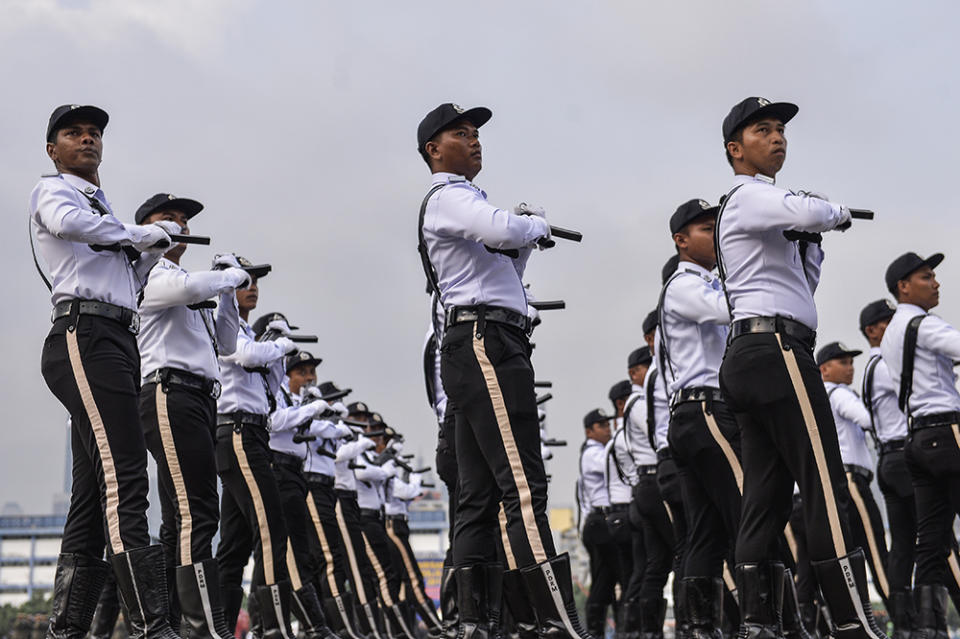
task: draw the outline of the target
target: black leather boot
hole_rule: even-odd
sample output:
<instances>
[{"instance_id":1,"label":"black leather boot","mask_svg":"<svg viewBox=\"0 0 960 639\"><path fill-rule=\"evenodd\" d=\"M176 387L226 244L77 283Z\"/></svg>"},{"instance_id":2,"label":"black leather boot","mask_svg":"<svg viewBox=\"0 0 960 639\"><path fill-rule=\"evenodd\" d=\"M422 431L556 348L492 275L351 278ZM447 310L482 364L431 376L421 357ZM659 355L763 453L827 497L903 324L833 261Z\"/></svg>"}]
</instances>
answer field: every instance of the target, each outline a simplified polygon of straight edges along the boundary
<instances>
[{"instance_id":1,"label":"black leather boot","mask_svg":"<svg viewBox=\"0 0 960 639\"><path fill-rule=\"evenodd\" d=\"M653 598L649 599L644 599L639 602L639 624L628 622L627 630L628 634L632 628L642 629L640 635L641 639L663 639L663 629L666 611L666 600L662 598Z\"/></svg>"},{"instance_id":2,"label":"black leather boot","mask_svg":"<svg viewBox=\"0 0 960 639\"><path fill-rule=\"evenodd\" d=\"M271 585L263 585L255 587L254 594L262 625L262 639L294 639L294 636L288 624L290 609L291 586L289 581L282 581Z\"/></svg>"},{"instance_id":3,"label":"black leather boot","mask_svg":"<svg viewBox=\"0 0 960 639\"><path fill-rule=\"evenodd\" d=\"M690 631L690 624L687 603L686 587L683 578L675 579L673 590L673 612L675 624L675 639L689 639Z\"/></svg>"},{"instance_id":4,"label":"black leather boot","mask_svg":"<svg viewBox=\"0 0 960 639\"><path fill-rule=\"evenodd\" d=\"M945 586L924 584L915 586L914 595L916 604L917 618L916 629L913 635L913 639L947 639L947 604L948 592Z\"/></svg>"},{"instance_id":5,"label":"black leather boot","mask_svg":"<svg viewBox=\"0 0 960 639\"><path fill-rule=\"evenodd\" d=\"M440 593L441 622L443 639L454 639L456 638L459 621L457 602L457 592L455 575L456 573L452 566L448 566L444 565L441 576Z\"/></svg>"},{"instance_id":6,"label":"black leather boot","mask_svg":"<svg viewBox=\"0 0 960 639\"><path fill-rule=\"evenodd\" d=\"M108 572L108 564L97 558L78 554L61 554L58 559L52 598L52 610L46 635L48 639L82 639L89 631ZM112 634L113 627L109 629Z\"/></svg>"},{"instance_id":7,"label":"black leather boot","mask_svg":"<svg viewBox=\"0 0 960 639\"><path fill-rule=\"evenodd\" d=\"M390 606L383 605L384 618L388 621L393 632L389 633L391 637L411 639L416 639L412 629L405 618L404 613L398 604L395 603Z\"/></svg>"},{"instance_id":8,"label":"black leather boot","mask_svg":"<svg viewBox=\"0 0 960 639\"><path fill-rule=\"evenodd\" d=\"M457 588L457 604L459 612L459 622L457 639L494 639L500 637L500 607L502 603L502 594L503 572L502 567L496 564L480 564L456 568L454 577Z\"/></svg>"},{"instance_id":9,"label":"black leather boot","mask_svg":"<svg viewBox=\"0 0 960 639\"><path fill-rule=\"evenodd\" d=\"M640 601L633 600L621 602L617 622L617 633L620 639L641 639L642 623L641 609L642 605Z\"/></svg>"},{"instance_id":10,"label":"black leather boot","mask_svg":"<svg viewBox=\"0 0 960 639\"><path fill-rule=\"evenodd\" d=\"M892 592L890 617L894 627L892 639L911 639L911 634L915 626L916 620L916 615L913 598L913 593L908 589Z\"/></svg>"},{"instance_id":11,"label":"black leather boot","mask_svg":"<svg viewBox=\"0 0 960 639\"><path fill-rule=\"evenodd\" d=\"M351 616L346 603L342 595L324 598L321 602L324 610L326 620L334 633L344 639L362 639L354 628L354 621Z\"/></svg>"},{"instance_id":12,"label":"black leather boot","mask_svg":"<svg viewBox=\"0 0 960 639\"><path fill-rule=\"evenodd\" d=\"M722 639L721 627L724 586L722 579L711 577L686 577L681 580L684 606L689 621L689 631L687 636L691 639Z\"/></svg>"},{"instance_id":13,"label":"black leather boot","mask_svg":"<svg viewBox=\"0 0 960 639\"><path fill-rule=\"evenodd\" d=\"M828 609L835 639L888 639L876 624L867 588L865 558L862 550L858 548L842 557L812 563L823 596Z\"/></svg>"},{"instance_id":14,"label":"black leather boot","mask_svg":"<svg viewBox=\"0 0 960 639\"><path fill-rule=\"evenodd\" d=\"M539 628L538 635L541 639L593 639L583 627L578 616L574 599L569 556L563 553L537 565L525 568L521 570L531 603L537 614Z\"/></svg>"},{"instance_id":15,"label":"black leather boot","mask_svg":"<svg viewBox=\"0 0 960 639\"><path fill-rule=\"evenodd\" d=\"M175 573L181 613L180 634L183 639L232 639L233 634L228 627L220 594L217 560L209 559L203 562L191 565L177 567Z\"/></svg>"},{"instance_id":16,"label":"black leather boot","mask_svg":"<svg viewBox=\"0 0 960 639\"><path fill-rule=\"evenodd\" d=\"M303 585L300 589L293 592L292 599L294 613L300 623L306 639L341 639L328 626L314 584L308 583Z\"/></svg>"},{"instance_id":17,"label":"black leather boot","mask_svg":"<svg viewBox=\"0 0 960 639\"><path fill-rule=\"evenodd\" d=\"M503 572L503 599L513 618L513 625L516 636L520 639L537 639L537 625L536 614L529 600L520 570L515 569Z\"/></svg>"},{"instance_id":18,"label":"black leather boot","mask_svg":"<svg viewBox=\"0 0 960 639\"><path fill-rule=\"evenodd\" d=\"M224 616L227 629L231 631L229 636L234 636L240 609L242 605L244 594L242 587L233 586L223 588L222 591L224 602Z\"/></svg>"},{"instance_id":19,"label":"black leather boot","mask_svg":"<svg viewBox=\"0 0 960 639\"><path fill-rule=\"evenodd\" d=\"M818 626L819 622L819 606L815 603L800 603L799 609L802 622L808 633L813 639L817 639L819 636Z\"/></svg>"},{"instance_id":20,"label":"black leather boot","mask_svg":"<svg viewBox=\"0 0 960 639\"><path fill-rule=\"evenodd\" d=\"M607 613L607 604L587 604L585 608L586 626L589 633L594 637L604 637L605 633Z\"/></svg>"},{"instance_id":21,"label":"black leather boot","mask_svg":"<svg viewBox=\"0 0 960 639\"><path fill-rule=\"evenodd\" d=\"M788 639L813 639L806 628L802 619L792 571L784 569L784 584L782 610L782 625L784 637Z\"/></svg>"},{"instance_id":22,"label":"black leather boot","mask_svg":"<svg viewBox=\"0 0 960 639\"><path fill-rule=\"evenodd\" d=\"M90 630L90 639L110 639L113 634L120 611L120 605L115 578L113 577L112 572L107 569L106 578L92 619Z\"/></svg>"},{"instance_id":23,"label":"black leather boot","mask_svg":"<svg viewBox=\"0 0 960 639\"><path fill-rule=\"evenodd\" d=\"M126 622L130 631L130 639L180 639L169 625L169 594L167 586L163 552L160 546L146 546L114 555L109 559L115 575Z\"/></svg>"},{"instance_id":24,"label":"black leather boot","mask_svg":"<svg viewBox=\"0 0 960 639\"><path fill-rule=\"evenodd\" d=\"M255 589L247 599L247 609L249 621L249 630L251 639L262 639L263 635L263 621L258 600L254 595Z\"/></svg>"},{"instance_id":25,"label":"black leather boot","mask_svg":"<svg viewBox=\"0 0 960 639\"><path fill-rule=\"evenodd\" d=\"M757 564L741 564L736 567L736 576L741 616L741 623L738 635L739 639L783 639L783 634L781 613L783 601L784 577L785 570L782 563L769 562Z\"/></svg>"}]
</instances>

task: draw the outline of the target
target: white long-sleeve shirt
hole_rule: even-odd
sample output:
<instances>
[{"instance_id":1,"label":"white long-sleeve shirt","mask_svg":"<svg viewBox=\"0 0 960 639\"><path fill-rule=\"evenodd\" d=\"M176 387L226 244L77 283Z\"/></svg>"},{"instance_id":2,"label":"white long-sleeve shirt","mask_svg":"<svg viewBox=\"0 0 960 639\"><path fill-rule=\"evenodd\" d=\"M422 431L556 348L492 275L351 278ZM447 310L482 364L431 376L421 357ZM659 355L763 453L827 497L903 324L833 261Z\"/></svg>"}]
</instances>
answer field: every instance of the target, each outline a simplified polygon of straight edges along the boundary
<instances>
[{"instance_id":1,"label":"white long-sleeve shirt","mask_svg":"<svg viewBox=\"0 0 960 639\"><path fill-rule=\"evenodd\" d=\"M880 347L870 348L871 362L876 358L876 364L868 363L868 368L872 366L873 370L871 394L871 410L877 439L883 444L893 440L902 440L908 436L908 427L906 415L899 409L898 402L899 387L893 383L888 366L882 357ZM866 371L863 380L866 382ZM864 385L864 393L868 391Z\"/></svg>"},{"instance_id":2,"label":"white long-sleeve shirt","mask_svg":"<svg viewBox=\"0 0 960 639\"><path fill-rule=\"evenodd\" d=\"M608 496L611 504L629 504L632 499L632 487L638 483L638 473L637 466L627 446L622 419L617 418L614 432L604 451L604 477Z\"/></svg>"},{"instance_id":3,"label":"white long-sleeve shirt","mask_svg":"<svg viewBox=\"0 0 960 639\"><path fill-rule=\"evenodd\" d=\"M626 415L626 422L624 428L624 434L625 442L636 465L655 465L657 461L655 449L651 445L648 431L646 395L643 387L634 386L635 392L629 396L625 406L631 408Z\"/></svg>"},{"instance_id":4,"label":"white long-sleeve shirt","mask_svg":"<svg viewBox=\"0 0 960 639\"><path fill-rule=\"evenodd\" d=\"M527 315L527 301L521 280L530 251L538 239L549 235L548 223L541 217L516 215L511 211L500 209L488 203L484 192L461 176L440 172L432 176L432 185L445 185L430 197L424 215L423 233L430 261L436 271L443 307L485 305L503 307ZM502 254L489 252L486 248L519 250L519 257L511 258Z\"/></svg>"},{"instance_id":5,"label":"white long-sleeve shirt","mask_svg":"<svg viewBox=\"0 0 960 639\"><path fill-rule=\"evenodd\" d=\"M909 413L915 417L960 410L960 395L956 387L957 376L954 372L953 363L960 360L960 332L937 315L927 314L919 326L914 364L912 392L909 399ZM900 303L881 340L881 352L899 396L901 378L905 332L910 319L925 312L914 304Z\"/></svg>"},{"instance_id":6,"label":"white long-sleeve shirt","mask_svg":"<svg viewBox=\"0 0 960 639\"><path fill-rule=\"evenodd\" d=\"M801 260L799 243L785 238L783 232L789 230L817 233L832 230L844 220L841 206L816 198L798 195L774 185L774 179L758 174L754 176L735 175L734 185L743 185L730 195L717 221L718 259L725 275L725 284L735 320L756 317L782 316L799 322L816 331L818 323L817 312L813 296L819 281L823 252L817 244L808 244L805 261Z\"/></svg>"},{"instance_id":7,"label":"white long-sleeve shirt","mask_svg":"<svg viewBox=\"0 0 960 639\"><path fill-rule=\"evenodd\" d=\"M405 481L399 474L391 478L387 484L386 499L384 506L385 515L407 515L410 502L419 497L423 492L422 485L422 475L418 473L410 473Z\"/></svg>"},{"instance_id":8,"label":"white long-sleeve shirt","mask_svg":"<svg viewBox=\"0 0 960 639\"><path fill-rule=\"evenodd\" d=\"M374 441L365 437L361 436L353 441L340 440L336 453L335 464L335 488L339 490L357 491L356 479L354 470L349 467L350 462L353 461L365 451L375 447Z\"/></svg>"},{"instance_id":9,"label":"white long-sleeve shirt","mask_svg":"<svg viewBox=\"0 0 960 639\"><path fill-rule=\"evenodd\" d=\"M837 430L841 458L844 464L854 465L869 469L874 466L866 441L866 431L870 429L870 418L869 413L857 394L848 385L829 382L824 382L827 391Z\"/></svg>"},{"instance_id":10,"label":"white long-sleeve shirt","mask_svg":"<svg viewBox=\"0 0 960 639\"><path fill-rule=\"evenodd\" d=\"M357 463L362 466L354 471L356 480L357 500L360 508L378 510L382 508L386 500L385 492L387 481L396 474L396 467L393 461L388 461L380 467L372 463L373 456L369 454L364 454L357 458Z\"/></svg>"},{"instance_id":11,"label":"white long-sleeve shirt","mask_svg":"<svg viewBox=\"0 0 960 639\"><path fill-rule=\"evenodd\" d=\"M268 416L270 410L268 396L277 392L284 374L283 367L283 350L275 342L257 342L251 327L241 318L235 350L231 355L221 354L220 359L222 379L222 393L218 403L218 413L227 413L241 411ZM266 384L263 376L257 372L248 372L245 368L267 367Z\"/></svg>"},{"instance_id":12,"label":"white long-sleeve shirt","mask_svg":"<svg viewBox=\"0 0 960 639\"><path fill-rule=\"evenodd\" d=\"M610 506L610 498L606 488L605 475L605 446L595 439L587 439L581 451L580 462L580 473L579 482L581 507L588 512L594 508Z\"/></svg>"},{"instance_id":13,"label":"white long-sleeve shirt","mask_svg":"<svg viewBox=\"0 0 960 639\"><path fill-rule=\"evenodd\" d=\"M144 380L158 369L172 367L211 379L220 379L220 369L216 354L229 355L235 351L240 321L236 299L231 286L230 276L223 271L203 271L190 273L165 257L150 271L140 307L141 325L137 339L141 357L141 375ZM210 309L188 309L187 305L203 301L215 296L221 290L216 318Z\"/></svg>"}]
</instances>

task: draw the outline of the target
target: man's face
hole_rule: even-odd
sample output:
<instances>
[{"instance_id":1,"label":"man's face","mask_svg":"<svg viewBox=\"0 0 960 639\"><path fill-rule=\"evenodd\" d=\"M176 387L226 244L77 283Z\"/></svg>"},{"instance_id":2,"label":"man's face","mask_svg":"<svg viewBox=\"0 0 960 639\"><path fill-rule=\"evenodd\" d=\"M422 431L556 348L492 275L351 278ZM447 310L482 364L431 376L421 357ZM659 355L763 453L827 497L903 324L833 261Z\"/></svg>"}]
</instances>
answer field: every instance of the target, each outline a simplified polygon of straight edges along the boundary
<instances>
[{"instance_id":1,"label":"man's face","mask_svg":"<svg viewBox=\"0 0 960 639\"><path fill-rule=\"evenodd\" d=\"M626 398L618 398L613 401L616 410L616 414L619 418L621 415L622 417L626 402Z\"/></svg>"},{"instance_id":2,"label":"man's face","mask_svg":"<svg viewBox=\"0 0 960 639\"><path fill-rule=\"evenodd\" d=\"M629 368L628 373L631 383L639 386L643 385L649 366L645 364L641 364Z\"/></svg>"},{"instance_id":3,"label":"man's face","mask_svg":"<svg viewBox=\"0 0 960 639\"><path fill-rule=\"evenodd\" d=\"M853 381L854 371L853 356L846 356L829 360L820 366L822 376L825 381L850 385Z\"/></svg>"},{"instance_id":4,"label":"man's face","mask_svg":"<svg viewBox=\"0 0 960 639\"><path fill-rule=\"evenodd\" d=\"M48 155L60 171L71 174L85 175L96 173L101 162L102 154L102 133L99 127L92 123L79 121L62 127L56 132L54 142L48 142L46 148Z\"/></svg>"},{"instance_id":5,"label":"man's face","mask_svg":"<svg viewBox=\"0 0 960 639\"><path fill-rule=\"evenodd\" d=\"M787 144L784 134L785 128L780 120L773 118L768 118L749 124L741 130L741 141L732 141L727 143L727 149L734 161L734 167L739 163L741 168L752 174L760 173L769 177L775 177L782 167L785 161Z\"/></svg>"},{"instance_id":6,"label":"man's face","mask_svg":"<svg viewBox=\"0 0 960 639\"><path fill-rule=\"evenodd\" d=\"M714 232L716 224L716 217L712 215L698 218L689 223L674 236L675 243L689 258L709 269L713 268L716 264L714 241Z\"/></svg>"},{"instance_id":7,"label":"man's face","mask_svg":"<svg viewBox=\"0 0 960 639\"><path fill-rule=\"evenodd\" d=\"M595 440L604 445L611 439L611 429L609 420L592 424L591 427L585 430L587 438Z\"/></svg>"},{"instance_id":8,"label":"man's face","mask_svg":"<svg viewBox=\"0 0 960 639\"><path fill-rule=\"evenodd\" d=\"M644 335L644 339L647 345L651 352L654 352L654 342L656 333L655 330Z\"/></svg>"},{"instance_id":9,"label":"man's face","mask_svg":"<svg viewBox=\"0 0 960 639\"><path fill-rule=\"evenodd\" d=\"M239 289L235 290L239 311L248 313L256 308L259 296L258 291L258 280L253 277L250 286L244 289Z\"/></svg>"},{"instance_id":10,"label":"man's face","mask_svg":"<svg viewBox=\"0 0 960 639\"><path fill-rule=\"evenodd\" d=\"M304 363L296 366L290 370L288 374L291 393L297 393L304 387L315 385L317 380L316 367L314 364Z\"/></svg>"},{"instance_id":11,"label":"man's face","mask_svg":"<svg viewBox=\"0 0 960 639\"><path fill-rule=\"evenodd\" d=\"M882 339L886 329L890 322L890 318L887 318L864 327L864 332L871 346L879 345Z\"/></svg>"},{"instance_id":12,"label":"man's face","mask_svg":"<svg viewBox=\"0 0 960 639\"><path fill-rule=\"evenodd\" d=\"M434 171L442 171L465 176L468 180L472 180L480 171L482 167L482 151L477 127L465 120L460 120L447 129L438 134L434 139L427 143L425 149L431 160Z\"/></svg>"},{"instance_id":13,"label":"man's face","mask_svg":"<svg viewBox=\"0 0 960 639\"><path fill-rule=\"evenodd\" d=\"M899 293L898 297L899 301L916 305L927 311L939 305L939 284L935 276L934 270L927 265L910 274L906 279L899 281L898 286Z\"/></svg>"},{"instance_id":14,"label":"man's face","mask_svg":"<svg viewBox=\"0 0 960 639\"><path fill-rule=\"evenodd\" d=\"M187 216L184 212L175 209L171 210L157 211L145 218L142 224L148 224L160 221L172 221L178 224L182 229L180 233L187 235L190 233L188 226L188 220ZM184 244L174 244L172 248L165 253L165 257L174 261L178 261L188 247Z\"/></svg>"}]
</instances>

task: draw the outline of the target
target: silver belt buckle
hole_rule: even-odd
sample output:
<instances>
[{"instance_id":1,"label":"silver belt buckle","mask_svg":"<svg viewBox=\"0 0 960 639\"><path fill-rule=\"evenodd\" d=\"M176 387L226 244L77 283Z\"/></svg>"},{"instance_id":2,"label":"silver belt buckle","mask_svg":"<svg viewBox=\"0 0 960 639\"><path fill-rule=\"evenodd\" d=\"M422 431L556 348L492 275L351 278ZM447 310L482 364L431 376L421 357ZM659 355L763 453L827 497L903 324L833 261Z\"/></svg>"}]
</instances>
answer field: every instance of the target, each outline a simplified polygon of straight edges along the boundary
<instances>
[{"instance_id":1,"label":"silver belt buckle","mask_svg":"<svg viewBox=\"0 0 960 639\"><path fill-rule=\"evenodd\" d=\"M140 317L137 312L133 312L132 315L129 327L129 329L134 335L138 335L140 330Z\"/></svg>"},{"instance_id":2,"label":"silver belt buckle","mask_svg":"<svg viewBox=\"0 0 960 639\"><path fill-rule=\"evenodd\" d=\"M211 394L214 400L219 399L222 391L222 386L220 381L214 380Z\"/></svg>"}]
</instances>

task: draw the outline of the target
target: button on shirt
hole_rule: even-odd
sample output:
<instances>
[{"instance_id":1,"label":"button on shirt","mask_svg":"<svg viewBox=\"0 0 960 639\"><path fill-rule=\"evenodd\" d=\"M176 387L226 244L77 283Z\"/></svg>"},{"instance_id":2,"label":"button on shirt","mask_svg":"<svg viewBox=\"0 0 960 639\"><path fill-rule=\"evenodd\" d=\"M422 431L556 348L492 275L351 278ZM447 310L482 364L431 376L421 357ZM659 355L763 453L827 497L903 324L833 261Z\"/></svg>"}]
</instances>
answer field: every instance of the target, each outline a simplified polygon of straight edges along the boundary
<instances>
[{"instance_id":1,"label":"button on shirt","mask_svg":"<svg viewBox=\"0 0 960 639\"><path fill-rule=\"evenodd\" d=\"M540 217L516 215L508 210L497 208L487 202L486 193L461 176L441 172L433 174L433 185L444 184L428 201L424 216L423 233L430 261L436 271L443 307L484 305L504 307L526 316L527 301L521 280L530 251L537 239L548 236L548 223ZM519 258L511 258L502 254L489 252L485 247L497 249L519 249Z\"/></svg>"},{"instance_id":2,"label":"button on shirt","mask_svg":"<svg viewBox=\"0 0 960 639\"><path fill-rule=\"evenodd\" d=\"M150 272L139 309L141 318L140 331L137 339L141 357L141 374L145 383L149 376L161 368L175 368L207 378L220 380L220 371L216 348L223 355L230 355L235 351L239 327L239 317L236 299L232 289L219 295L218 312L215 319L211 309L189 309L187 305L207 300L231 284L223 271L203 271L191 273L163 257Z\"/></svg>"},{"instance_id":3,"label":"button on shirt","mask_svg":"<svg viewBox=\"0 0 960 639\"><path fill-rule=\"evenodd\" d=\"M605 447L605 462L604 467L605 481L609 498L611 504L630 504L632 497L632 486L638 484L638 472L635 463L627 446L621 419L617 419L614 433L610 440Z\"/></svg>"},{"instance_id":4,"label":"button on shirt","mask_svg":"<svg viewBox=\"0 0 960 639\"><path fill-rule=\"evenodd\" d=\"M610 506L610 500L605 481L605 446L595 439L587 439L582 448L580 460L580 475L579 479L581 508L587 512L595 508Z\"/></svg>"},{"instance_id":5,"label":"button on shirt","mask_svg":"<svg viewBox=\"0 0 960 639\"><path fill-rule=\"evenodd\" d=\"M135 273L124 251L93 250L89 244L109 245L116 243L130 245L130 233L114 215L103 191L95 185L77 176L63 174L40 179L30 196L31 223L36 234L36 248L39 260L50 270L52 289L52 304L76 298L101 301L133 310L137 309L137 297L143 280L156 258L139 259ZM94 196L111 215L101 215L95 211L84 193Z\"/></svg>"},{"instance_id":6,"label":"button on shirt","mask_svg":"<svg viewBox=\"0 0 960 639\"><path fill-rule=\"evenodd\" d=\"M759 174L755 176L736 175L734 185L742 185L728 199L717 223L720 263L725 273L725 283L735 320L753 317L780 316L798 321L813 330L817 328L818 320L813 295L819 282L823 251L815 244L808 244L805 263L801 261L799 243L785 239L782 231L791 230L817 233L831 230L842 222L841 206L820 199L797 195L774 185L773 180Z\"/></svg>"},{"instance_id":7,"label":"button on shirt","mask_svg":"<svg viewBox=\"0 0 960 639\"><path fill-rule=\"evenodd\" d=\"M955 386L957 377L954 372L953 363L960 360L960 332L936 315L928 314L919 325L915 355L912 391L909 400L909 413L915 417L960 410L960 395ZM901 378L905 332L909 321L915 316L925 314L922 308L912 304L900 303L885 332L881 344L881 352L899 396Z\"/></svg>"},{"instance_id":8,"label":"button on shirt","mask_svg":"<svg viewBox=\"0 0 960 639\"><path fill-rule=\"evenodd\" d=\"M718 373L725 351L730 319L729 309L719 280L700 265L687 261L681 261L676 272L667 283L662 294L659 337L664 341L660 344L670 396L684 388L709 386L719 388Z\"/></svg>"},{"instance_id":9,"label":"button on shirt","mask_svg":"<svg viewBox=\"0 0 960 639\"><path fill-rule=\"evenodd\" d=\"M841 458L844 464L854 465L869 469L873 467L873 463L866 441L866 432L870 427L869 413L857 394L848 385L829 382L823 382L826 388L837 429Z\"/></svg>"},{"instance_id":10,"label":"button on shirt","mask_svg":"<svg viewBox=\"0 0 960 639\"><path fill-rule=\"evenodd\" d=\"M273 342L257 342L252 328L241 317L235 352L229 355L221 355L222 392L218 402L218 413L227 413L242 411L266 416L270 411L267 393L274 394L279 387L283 376L283 352L279 346ZM263 376L258 372L248 372L245 368L255 368L267 366L266 385Z\"/></svg>"},{"instance_id":11,"label":"button on shirt","mask_svg":"<svg viewBox=\"0 0 960 639\"><path fill-rule=\"evenodd\" d=\"M893 440L904 439L908 436L908 427L906 415L899 408L898 403L899 387L893 382L888 366L882 358L880 347L871 347L870 352L872 362L875 356L878 360L874 368L871 396L871 402L873 417L873 421L878 441L885 443Z\"/></svg>"},{"instance_id":12,"label":"button on shirt","mask_svg":"<svg viewBox=\"0 0 960 639\"><path fill-rule=\"evenodd\" d=\"M626 414L626 423L624 429L624 435L625 443L636 465L655 465L657 461L655 449L651 448L647 428L647 409L645 393L641 387L634 386L635 392L629 396L625 405L631 409Z\"/></svg>"}]
</instances>

